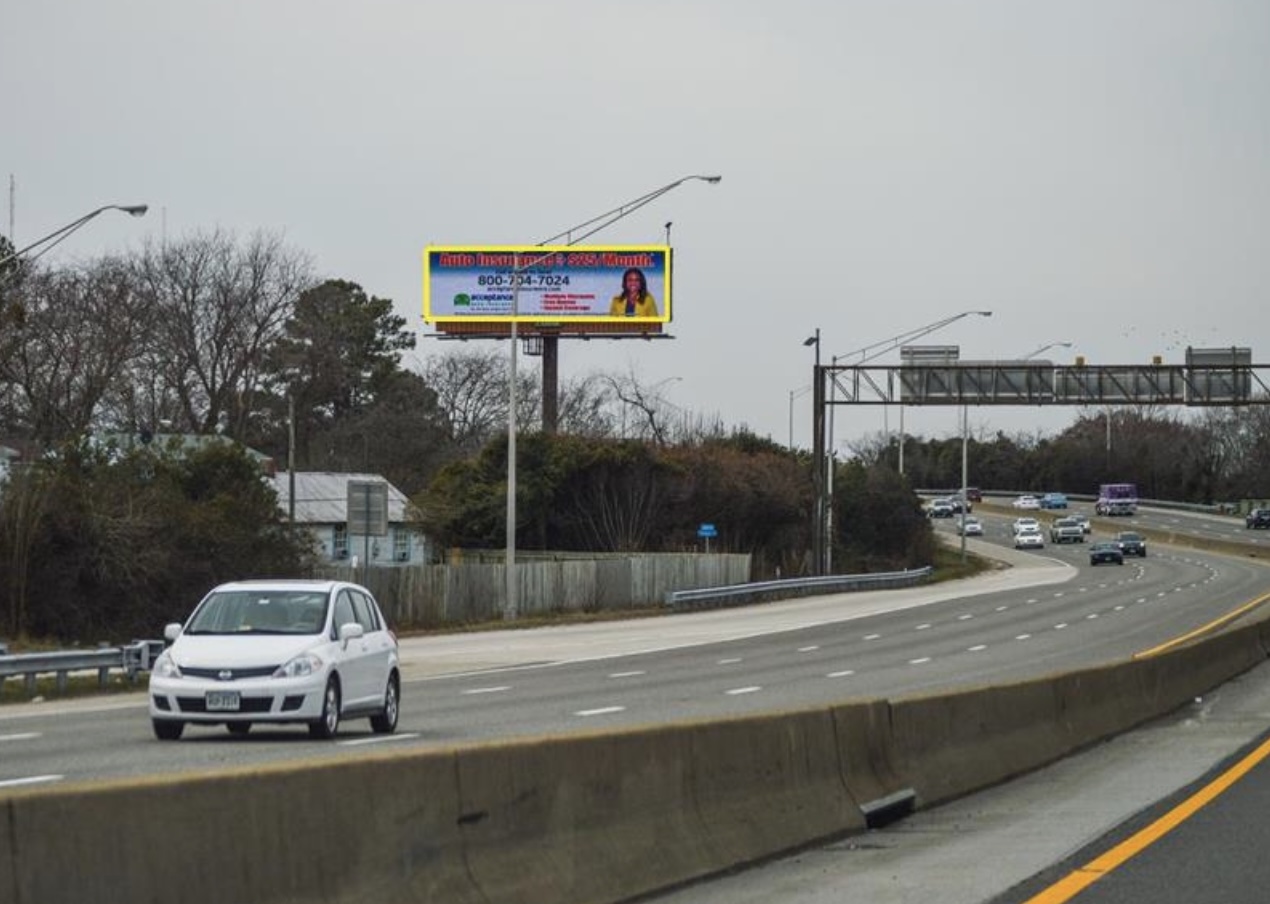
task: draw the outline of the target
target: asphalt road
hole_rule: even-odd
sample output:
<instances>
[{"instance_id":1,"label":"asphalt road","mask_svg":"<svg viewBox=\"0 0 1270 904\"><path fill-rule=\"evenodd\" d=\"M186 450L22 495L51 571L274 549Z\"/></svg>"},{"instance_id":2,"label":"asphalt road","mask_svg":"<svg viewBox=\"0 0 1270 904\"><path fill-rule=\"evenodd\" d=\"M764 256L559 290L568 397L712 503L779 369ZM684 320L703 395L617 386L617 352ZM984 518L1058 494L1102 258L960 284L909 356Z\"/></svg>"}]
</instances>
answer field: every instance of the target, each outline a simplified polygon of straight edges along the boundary
<instances>
[{"instance_id":1,"label":"asphalt road","mask_svg":"<svg viewBox=\"0 0 1270 904\"><path fill-rule=\"evenodd\" d=\"M246 739L233 738L222 728L191 728L179 743L157 743L151 734L143 695L6 707L0 711L0 789L7 783L82 781L184 772L301 758L356 756L371 749L443 746L780 710L855 698L914 694L1062 671L1127 656L1203 626L1268 589L1270 577L1259 565L1188 553L1153 550L1146 562L1093 568L1077 546L1039 554L1000 551L1019 564L983 578L900 591L845 594L753 607L615 623L405 639L402 644L403 702L398 734L374 736L365 720L347 723L334 744L311 743L303 727L256 726Z\"/></svg>"},{"instance_id":2,"label":"asphalt road","mask_svg":"<svg viewBox=\"0 0 1270 904\"><path fill-rule=\"evenodd\" d=\"M899 591L841 595L730 610L615 623L404 639L401 649L405 687L401 729L392 737L372 735L364 722L348 724L336 743L311 743L303 729L259 727L246 739L234 739L221 729L193 729L179 744L157 742L150 733L143 694L0 708L0 788L244 767L276 760L358 756L373 748L439 746L751 712L883 694L894 696L1068 669L1131 654L1202 626L1267 593L1270 574L1258 563L1153 546L1146 559L1121 566L1089 567L1086 546L1078 544L1029 553L997 548L1014 566L974 580ZM1214 870L1235 883L1218 897L1167 897L1185 887L1167 872L1152 872L1143 853L1071 898L1038 898L1122 840L1270 724L1270 672L1264 669L1222 688L1184 713L1003 787L911 817L895 826L658 898L672 904L761 901L791 904L831 901L1051 904L1068 901L1266 900L1259 858L1266 839L1241 821L1258 819L1258 808L1207 808L1244 847L1174 835L1199 878ZM1008 543L1008 518L988 516L988 544ZM1261 801L1266 791L1243 791L1264 780L1263 767L1238 780L1239 796ZM1258 877L1254 897L1241 898L1240 875Z\"/></svg>"}]
</instances>

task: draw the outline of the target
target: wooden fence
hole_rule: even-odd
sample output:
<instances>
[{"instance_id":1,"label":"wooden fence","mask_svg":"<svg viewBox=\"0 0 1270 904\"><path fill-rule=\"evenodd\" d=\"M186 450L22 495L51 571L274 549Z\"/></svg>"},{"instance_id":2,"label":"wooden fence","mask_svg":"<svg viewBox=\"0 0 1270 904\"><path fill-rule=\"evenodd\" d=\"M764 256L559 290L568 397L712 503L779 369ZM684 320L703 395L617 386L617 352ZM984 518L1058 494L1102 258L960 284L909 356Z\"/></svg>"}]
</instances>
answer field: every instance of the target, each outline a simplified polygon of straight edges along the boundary
<instances>
[{"instance_id":1,"label":"wooden fence","mask_svg":"<svg viewBox=\"0 0 1270 904\"><path fill-rule=\"evenodd\" d=\"M584 556L564 554L517 558L517 612L523 616L568 612L605 611L662 606L668 592L745 583L750 580L751 557L747 554L718 554L674 553ZM500 555L483 552L454 557L450 563L393 567L326 565L314 569L314 577L357 581L374 592L391 624L400 629L427 629L501 619L506 597L506 574Z\"/></svg>"}]
</instances>

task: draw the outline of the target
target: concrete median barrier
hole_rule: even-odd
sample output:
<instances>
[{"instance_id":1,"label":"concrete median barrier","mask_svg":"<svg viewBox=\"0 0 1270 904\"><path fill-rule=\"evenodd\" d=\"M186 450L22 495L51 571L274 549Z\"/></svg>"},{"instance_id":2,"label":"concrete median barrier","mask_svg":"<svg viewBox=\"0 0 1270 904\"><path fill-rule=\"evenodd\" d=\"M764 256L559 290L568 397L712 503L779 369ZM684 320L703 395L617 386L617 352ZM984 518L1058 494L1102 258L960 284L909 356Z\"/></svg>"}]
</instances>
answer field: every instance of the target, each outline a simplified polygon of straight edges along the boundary
<instances>
[{"instance_id":1,"label":"concrete median barrier","mask_svg":"<svg viewBox=\"0 0 1270 904\"><path fill-rule=\"evenodd\" d=\"M863 826L858 810L842 782L832 719L826 710L804 712L509 745L475 747L460 754L458 767L463 809L465 854L472 879L487 901L567 901L576 904L617 901L700 877Z\"/></svg>"},{"instance_id":2,"label":"concrete median barrier","mask_svg":"<svg viewBox=\"0 0 1270 904\"><path fill-rule=\"evenodd\" d=\"M1176 708L1265 660L1270 624L1258 622L1142 659L1019 683L903 699L859 701L789 712L554 738L297 763L215 774L12 791L0 795L0 900L17 904L180 900L182 904L432 902L451 904L610 904L866 829L866 811L894 800L929 806L1012 778Z\"/></svg>"},{"instance_id":3,"label":"concrete median barrier","mask_svg":"<svg viewBox=\"0 0 1270 904\"><path fill-rule=\"evenodd\" d=\"M454 756L445 752L417 756L294 765L214 775L63 787L17 793L2 802L1 821L9 833L4 854L13 871L7 876L0 872L0 898L13 904L116 904L120 901L180 901L184 904L222 904L226 902L479 901L467 880L458 836Z\"/></svg>"},{"instance_id":4,"label":"concrete median barrier","mask_svg":"<svg viewBox=\"0 0 1270 904\"><path fill-rule=\"evenodd\" d=\"M891 757L901 781L916 790L919 806L928 806L1004 781L1059 757L1070 748L1052 681L1042 680L892 701L891 708Z\"/></svg>"},{"instance_id":5,"label":"concrete median barrier","mask_svg":"<svg viewBox=\"0 0 1270 904\"><path fill-rule=\"evenodd\" d=\"M836 705L831 708L836 732L839 760L844 782L851 797L862 811L872 802L884 800L907 788L908 776L899 774L894 761L891 727L891 706L886 700L867 700Z\"/></svg>"}]
</instances>

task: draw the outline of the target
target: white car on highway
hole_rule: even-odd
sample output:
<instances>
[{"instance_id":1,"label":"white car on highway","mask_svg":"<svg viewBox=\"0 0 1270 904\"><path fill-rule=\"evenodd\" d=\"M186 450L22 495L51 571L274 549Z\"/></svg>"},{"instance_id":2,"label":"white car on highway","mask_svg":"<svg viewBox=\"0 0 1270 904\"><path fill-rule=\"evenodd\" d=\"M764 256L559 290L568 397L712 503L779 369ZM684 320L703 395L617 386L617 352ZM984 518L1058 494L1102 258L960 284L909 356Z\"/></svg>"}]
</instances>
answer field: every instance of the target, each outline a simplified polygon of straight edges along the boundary
<instances>
[{"instance_id":1,"label":"white car on highway","mask_svg":"<svg viewBox=\"0 0 1270 904\"><path fill-rule=\"evenodd\" d=\"M1013 500L1012 505L1015 509L1032 510L1038 510L1042 507L1040 501L1036 496L1030 495L1022 495Z\"/></svg>"},{"instance_id":2,"label":"white car on highway","mask_svg":"<svg viewBox=\"0 0 1270 904\"><path fill-rule=\"evenodd\" d=\"M1045 543L1043 534L1039 528L1028 528L1017 532L1014 537L1014 547L1017 549L1039 549L1044 548Z\"/></svg>"},{"instance_id":3,"label":"white car on highway","mask_svg":"<svg viewBox=\"0 0 1270 904\"><path fill-rule=\"evenodd\" d=\"M400 703L398 644L371 592L359 585L340 581L266 580L224 584L213 589L199 604L185 624L168 624L163 635L171 644L156 660L149 680L149 711L155 735L162 740L178 740L187 724L225 725L232 734L245 735L255 723L300 723L316 738L333 738L343 718L368 717L375 733L390 733L396 729Z\"/></svg>"},{"instance_id":4,"label":"white car on highway","mask_svg":"<svg viewBox=\"0 0 1270 904\"><path fill-rule=\"evenodd\" d=\"M1012 527L1012 532L1016 535L1024 531L1041 531L1041 526L1037 518L1029 517L1021 517L1014 520Z\"/></svg>"}]
</instances>

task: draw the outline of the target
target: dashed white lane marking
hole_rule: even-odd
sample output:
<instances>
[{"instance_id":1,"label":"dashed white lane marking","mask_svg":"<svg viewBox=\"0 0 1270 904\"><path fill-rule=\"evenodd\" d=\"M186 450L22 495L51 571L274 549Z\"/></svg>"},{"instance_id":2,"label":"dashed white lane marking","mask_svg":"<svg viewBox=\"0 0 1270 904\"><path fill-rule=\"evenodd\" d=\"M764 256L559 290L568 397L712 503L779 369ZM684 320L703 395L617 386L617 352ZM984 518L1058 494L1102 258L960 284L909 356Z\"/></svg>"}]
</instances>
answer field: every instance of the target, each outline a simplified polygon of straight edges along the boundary
<instances>
[{"instance_id":1,"label":"dashed white lane marking","mask_svg":"<svg viewBox=\"0 0 1270 904\"><path fill-rule=\"evenodd\" d=\"M922 657L920 658L909 660L909 664L914 665L925 664L931 662L931 657Z\"/></svg>"},{"instance_id":2,"label":"dashed white lane marking","mask_svg":"<svg viewBox=\"0 0 1270 904\"><path fill-rule=\"evenodd\" d=\"M620 706L609 706L592 709L577 711L573 714L580 717L589 717L612 714L624 711L626 707Z\"/></svg>"},{"instance_id":3,"label":"dashed white lane marking","mask_svg":"<svg viewBox=\"0 0 1270 904\"><path fill-rule=\"evenodd\" d=\"M743 660L740 658L727 658L725 659L718 660L717 664L722 665L736 664Z\"/></svg>"},{"instance_id":4,"label":"dashed white lane marking","mask_svg":"<svg viewBox=\"0 0 1270 904\"><path fill-rule=\"evenodd\" d=\"M59 774L51 774L47 775L33 776L16 779L0 781L0 788L25 786L30 785L55 782L63 780L66 776Z\"/></svg>"},{"instance_id":5,"label":"dashed white lane marking","mask_svg":"<svg viewBox=\"0 0 1270 904\"><path fill-rule=\"evenodd\" d=\"M881 638L881 634L871 634L863 636L863 640L867 641L876 640Z\"/></svg>"},{"instance_id":6,"label":"dashed white lane marking","mask_svg":"<svg viewBox=\"0 0 1270 904\"><path fill-rule=\"evenodd\" d=\"M802 653L807 653L816 651L821 648L817 645L811 645L798 648L797 652Z\"/></svg>"},{"instance_id":7,"label":"dashed white lane marking","mask_svg":"<svg viewBox=\"0 0 1270 904\"><path fill-rule=\"evenodd\" d=\"M512 686L493 686L489 687L483 687L467 689L462 691L463 694L468 695L490 694L504 692L510 690Z\"/></svg>"},{"instance_id":8,"label":"dashed white lane marking","mask_svg":"<svg viewBox=\"0 0 1270 904\"><path fill-rule=\"evenodd\" d=\"M1017 635L1014 640L1021 641L1031 639L1032 635L1024 633L1026 634Z\"/></svg>"},{"instance_id":9,"label":"dashed white lane marking","mask_svg":"<svg viewBox=\"0 0 1270 904\"><path fill-rule=\"evenodd\" d=\"M920 624L916 626L915 630L920 631L927 630L933 626L928 623L923 623L925 624Z\"/></svg>"},{"instance_id":10,"label":"dashed white lane marking","mask_svg":"<svg viewBox=\"0 0 1270 904\"><path fill-rule=\"evenodd\" d=\"M1068 623L1059 623L1054 626L1054 630L1062 630L1068 627Z\"/></svg>"},{"instance_id":11,"label":"dashed white lane marking","mask_svg":"<svg viewBox=\"0 0 1270 904\"><path fill-rule=\"evenodd\" d=\"M964 621L973 619L975 615L967 613L959 616L958 619L960 621Z\"/></svg>"},{"instance_id":12,"label":"dashed white lane marking","mask_svg":"<svg viewBox=\"0 0 1270 904\"><path fill-rule=\"evenodd\" d=\"M839 671L828 673L826 677L831 678L839 678L851 676L855 674L854 670L842 670L844 671Z\"/></svg>"},{"instance_id":13,"label":"dashed white lane marking","mask_svg":"<svg viewBox=\"0 0 1270 904\"><path fill-rule=\"evenodd\" d=\"M762 687L756 686L749 686L745 687L731 689L726 691L726 694L731 695L739 695L753 693L760 691Z\"/></svg>"},{"instance_id":14,"label":"dashed white lane marking","mask_svg":"<svg viewBox=\"0 0 1270 904\"><path fill-rule=\"evenodd\" d=\"M42 733L32 732L20 733L6 735L0 735L0 742L11 741L31 740L41 737Z\"/></svg>"},{"instance_id":15,"label":"dashed white lane marking","mask_svg":"<svg viewBox=\"0 0 1270 904\"><path fill-rule=\"evenodd\" d=\"M634 670L636 671L631 671L611 673L608 677L611 679L621 679L646 675L646 672L642 670Z\"/></svg>"},{"instance_id":16,"label":"dashed white lane marking","mask_svg":"<svg viewBox=\"0 0 1270 904\"><path fill-rule=\"evenodd\" d=\"M1094 620L1099 617L1099 613L1091 613L1086 616L1086 620Z\"/></svg>"},{"instance_id":17,"label":"dashed white lane marking","mask_svg":"<svg viewBox=\"0 0 1270 904\"><path fill-rule=\"evenodd\" d=\"M421 733L395 733L391 735L383 735L366 738L349 739L337 742L337 746L363 746L373 744L393 743L415 739L421 737Z\"/></svg>"},{"instance_id":18,"label":"dashed white lane marking","mask_svg":"<svg viewBox=\"0 0 1270 904\"><path fill-rule=\"evenodd\" d=\"M987 645L983 644L978 644L967 649L968 652L979 652L983 651L987 649Z\"/></svg>"},{"instance_id":19,"label":"dashed white lane marking","mask_svg":"<svg viewBox=\"0 0 1270 904\"><path fill-rule=\"evenodd\" d=\"M999 613L1002 612L1008 611L1009 606L1004 605L996 607L995 611Z\"/></svg>"}]
</instances>

